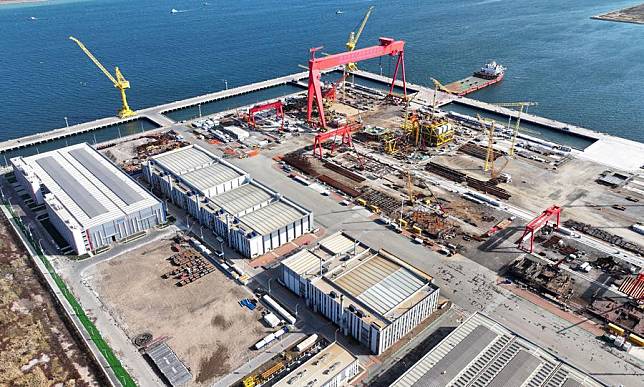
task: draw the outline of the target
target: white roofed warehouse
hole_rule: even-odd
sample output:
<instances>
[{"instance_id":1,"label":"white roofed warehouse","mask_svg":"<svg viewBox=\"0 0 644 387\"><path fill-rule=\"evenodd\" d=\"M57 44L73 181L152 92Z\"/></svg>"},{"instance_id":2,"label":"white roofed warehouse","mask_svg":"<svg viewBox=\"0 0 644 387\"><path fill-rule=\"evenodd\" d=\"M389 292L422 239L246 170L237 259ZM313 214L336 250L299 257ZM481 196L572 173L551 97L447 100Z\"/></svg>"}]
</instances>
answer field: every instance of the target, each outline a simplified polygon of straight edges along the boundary
<instances>
[{"instance_id":1,"label":"white roofed warehouse","mask_svg":"<svg viewBox=\"0 0 644 387\"><path fill-rule=\"evenodd\" d=\"M542 348L511 331L489 317L477 312L472 315L413 365L411 365L390 387L433 386L487 386L494 387L517 386L552 387L599 387L604 385L591 376L569 364Z\"/></svg>"},{"instance_id":2,"label":"white roofed warehouse","mask_svg":"<svg viewBox=\"0 0 644 387\"><path fill-rule=\"evenodd\" d=\"M289 289L306 300L308 307L320 313L339 326L345 335L351 336L367 347L375 354L381 354L432 314L438 307L439 288L432 283L432 277L384 250L376 251L347 235L340 232L323 239L314 249L300 251L281 262L281 279Z\"/></svg>"},{"instance_id":3,"label":"white roofed warehouse","mask_svg":"<svg viewBox=\"0 0 644 387\"><path fill-rule=\"evenodd\" d=\"M50 221L77 254L81 255L144 231L166 221L166 212L163 204L144 188L86 143L83 143L28 157L18 157L11 159L17 180L36 203L45 205Z\"/></svg>"},{"instance_id":4,"label":"white roofed warehouse","mask_svg":"<svg viewBox=\"0 0 644 387\"><path fill-rule=\"evenodd\" d=\"M266 253L310 231L313 227L313 213L251 178L246 172L199 146L192 145L164 153L151 158L144 165L144 174L155 192L158 191L213 231L227 240L230 245L246 257L255 257Z\"/></svg>"}]
</instances>

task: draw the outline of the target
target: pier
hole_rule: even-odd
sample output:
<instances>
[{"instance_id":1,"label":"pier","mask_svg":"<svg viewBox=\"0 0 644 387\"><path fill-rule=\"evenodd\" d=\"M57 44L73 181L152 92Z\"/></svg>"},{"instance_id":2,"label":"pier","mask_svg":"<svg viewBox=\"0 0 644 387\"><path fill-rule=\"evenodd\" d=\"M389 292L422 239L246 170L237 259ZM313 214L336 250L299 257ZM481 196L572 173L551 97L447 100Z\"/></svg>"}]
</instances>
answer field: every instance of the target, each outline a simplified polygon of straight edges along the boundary
<instances>
[{"instance_id":1,"label":"pier","mask_svg":"<svg viewBox=\"0 0 644 387\"><path fill-rule=\"evenodd\" d=\"M138 110L135 116L122 119L115 117L110 117L35 134L15 139L5 141L0 143L0 153L8 152L12 150L23 148L99 129L143 119L148 120L158 127L166 127L177 123L163 113L170 112L218 100L290 83L296 83L300 80L308 77L308 72L301 72L281 77L272 79L190 98Z\"/></svg>"}]
</instances>

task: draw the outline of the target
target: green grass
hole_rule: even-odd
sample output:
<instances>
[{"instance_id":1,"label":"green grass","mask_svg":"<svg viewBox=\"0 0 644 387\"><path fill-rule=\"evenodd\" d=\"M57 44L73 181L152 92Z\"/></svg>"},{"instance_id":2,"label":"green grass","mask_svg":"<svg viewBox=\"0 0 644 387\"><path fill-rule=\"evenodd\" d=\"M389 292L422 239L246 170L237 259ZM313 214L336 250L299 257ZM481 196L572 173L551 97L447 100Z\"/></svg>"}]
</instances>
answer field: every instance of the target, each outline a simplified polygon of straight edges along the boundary
<instances>
[{"instance_id":1,"label":"green grass","mask_svg":"<svg viewBox=\"0 0 644 387\"><path fill-rule=\"evenodd\" d=\"M79 303L61 278L57 273L49 261L34 241L28 235L26 228L18 217L16 217L12 207L9 204L7 207L12 215L14 220L33 249L37 253L39 258L53 279L60 291L71 306L77 317L111 369L124 387L131 387L137 386L135 382L121 363L112 350L102 337L99 331L84 311Z\"/></svg>"}]
</instances>

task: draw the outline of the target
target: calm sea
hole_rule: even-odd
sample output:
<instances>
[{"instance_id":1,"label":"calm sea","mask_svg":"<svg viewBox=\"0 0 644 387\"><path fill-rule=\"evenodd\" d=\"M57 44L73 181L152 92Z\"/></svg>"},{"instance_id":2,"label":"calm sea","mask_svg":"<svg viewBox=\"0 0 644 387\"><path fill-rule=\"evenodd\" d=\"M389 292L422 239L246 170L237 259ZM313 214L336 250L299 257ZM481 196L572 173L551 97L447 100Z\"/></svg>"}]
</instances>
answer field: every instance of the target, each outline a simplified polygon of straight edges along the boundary
<instances>
[{"instance_id":1,"label":"calm sea","mask_svg":"<svg viewBox=\"0 0 644 387\"><path fill-rule=\"evenodd\" d=\"M406 64L409 81L429 85L431 76L446 82L466 76L489 59L495 59L509 68L502 84L476 93L473 97L488 101L536 101L540 105L531 112L638 141L644 141L644 26L591 20L590 16L630 5L638 1L556 0L313 1L257 0L216 1L116 0L112 1L50 1L46 3L0 7L0 141L64 126L64 116L72 124L113 115L119 105L117 91L67 36L78 36L110 70L117 64L133 85L128 94L131 106L137 109L223 89L225 79L231 87L302 70L296 65L306 63L309 47L324 45L327 52L338 52L370 4L376 7L358 46L375 44L379 35L407 40ZM364 69L388 73L391 66L388 58L360 64Z\"/></svg>"}]
</instances>

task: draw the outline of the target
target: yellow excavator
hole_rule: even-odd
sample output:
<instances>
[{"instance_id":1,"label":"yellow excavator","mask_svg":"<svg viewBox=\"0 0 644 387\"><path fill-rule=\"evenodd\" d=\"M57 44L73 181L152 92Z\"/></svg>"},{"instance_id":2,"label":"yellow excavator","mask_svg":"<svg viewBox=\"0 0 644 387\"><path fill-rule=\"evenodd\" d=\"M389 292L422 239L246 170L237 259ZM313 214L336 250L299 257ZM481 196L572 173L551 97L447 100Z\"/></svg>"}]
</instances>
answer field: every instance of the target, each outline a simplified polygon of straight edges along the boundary
<instances>
[{"instance_id":1,"label":"yellow excavator","mask_svg":"<svg viewBox=\"0 0 644 387\"><path fill-rule=\"evenodd\" d=\"M131 109L128 104L125 90L131 87L128 80L125 79L120 70L119 67L115 67L115 75L113 76L98 60L87 48L83 43L71 35L69 39L75 42L81 49L114 85L114 87L120 91L122 106L118 113L118 117L123 118L134 116L137 113Z\"/></svg>"}]
</instances>

